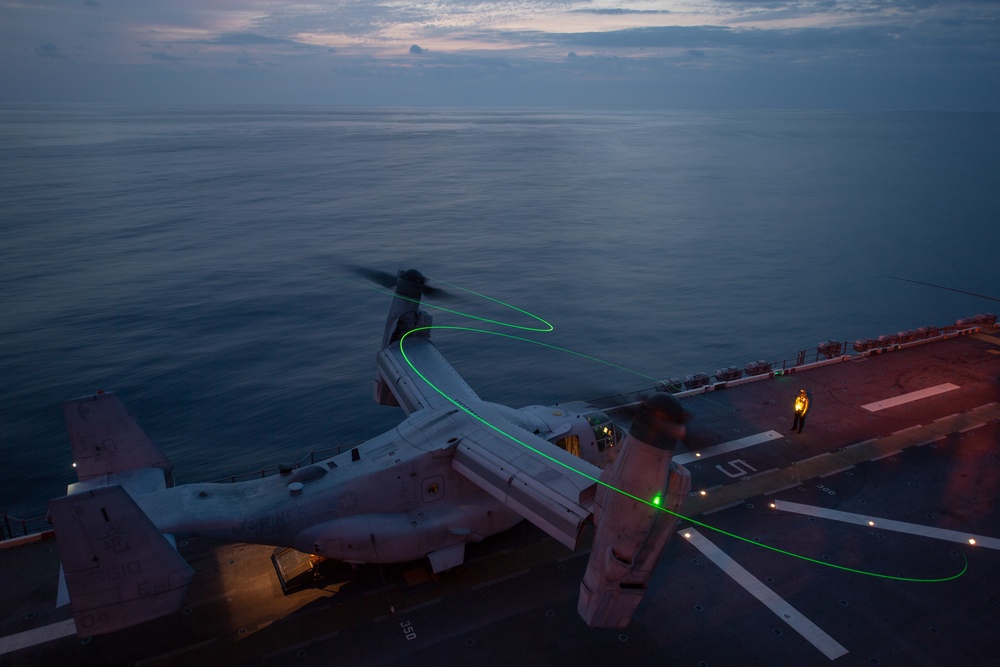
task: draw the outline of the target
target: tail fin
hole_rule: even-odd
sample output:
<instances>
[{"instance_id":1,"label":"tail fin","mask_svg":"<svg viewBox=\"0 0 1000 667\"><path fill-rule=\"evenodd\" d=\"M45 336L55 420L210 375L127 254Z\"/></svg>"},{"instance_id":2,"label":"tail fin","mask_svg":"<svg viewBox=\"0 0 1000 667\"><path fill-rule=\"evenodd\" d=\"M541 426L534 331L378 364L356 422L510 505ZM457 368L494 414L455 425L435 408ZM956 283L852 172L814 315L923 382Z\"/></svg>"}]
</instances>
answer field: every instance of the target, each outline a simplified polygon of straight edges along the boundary
<instances>
[{"instance_id":1,"label":"tail fin","mask_svg":"<svg viewBox=\"0 0 1000 667\"><path fill-rule=\"evenodd\" d=\"M57 547L63 566L78 635L83 636L105 634L169 614L180 606L194 573L192 569L122 487L118 485L100 488L50 501L49 515L55 531Z\"/></svg>"},{"instance_id":2,"label":"tail fin","mask_svg":"<svg viewBox=\"0 0 1000 667\"><path fill-rule=\"evenodd\" d=\"M174 467L143 430L116 394L99 392L93 395L66 401L63 406L77 473L80 481L122 471L143 468L162 468L168 481Z\"/></svg>"}]
</instances>

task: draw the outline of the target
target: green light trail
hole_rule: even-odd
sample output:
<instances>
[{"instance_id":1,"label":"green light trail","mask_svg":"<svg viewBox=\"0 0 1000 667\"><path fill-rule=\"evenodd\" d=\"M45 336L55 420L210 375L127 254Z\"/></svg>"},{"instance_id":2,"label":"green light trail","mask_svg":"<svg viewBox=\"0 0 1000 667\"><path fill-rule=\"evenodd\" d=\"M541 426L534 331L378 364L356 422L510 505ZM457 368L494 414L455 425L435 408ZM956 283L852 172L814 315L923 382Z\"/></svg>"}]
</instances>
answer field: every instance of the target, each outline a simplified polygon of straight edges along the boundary
<instances>
[{"instance_id":1,"label":"green light trail","mask_svg":"<svg viewBox=\"0 0 1000 667\"><path fill-rule=\"evenodd\" d=\"M476 296L522 314L538 322L540 326L525 326L491 319L437 305L422 303L425 307L452 314L489 324L526 331L543 333L553 331L553 325L538 316L497 299L442 281L436 281L448 286ZM422 304L421 300L402 296L395 292L331 272L316 266L300 261L294 262L334 278L371 291L419 304ZM435 328L448 328L446 327L431 327Z\"/></svg>"},{"instance_id":2,"label":"green light trail","mask_svg":"<svg viewBox=\"0 0 1000 667\"><path fill-rule=\"evenodd\" d=\"M658 495L649 501L608 484L561 461L526 443L476 414L432 383L410 360L405 351L404 342L409 335L422 331L449 330L488 334L542 346L624 370L656 381L652 377L591 356L519 336L493 331L468 327L435 325L415 328L403 335L399 340L400 352L405 362L424 382L445 399L470 417L513 442L558 465L599 485L658 511L664 512L697 526L760 548L822 566L856 574L888 580L918 583L939 583L954 580L966 573L968 566L967 556L961 551L964 561L962 569L957 573L946 577L922 578L886 574L849 567L795 553L736 534L665 508L660 505L662 498ZM494 302L526 315L546 325L547 329L530 328L492 320L446 309L441 310L480 321L523 330L546 332L554 330L552 325L539 317L498 300L453 285L449 286Z\"/></svg>"},{"instance_id":3,"label":"green light trail","mask_svg":"<svg viewBox=\"0 0 1000 667\"><path fill-rule=\"evenodd\" d=\"M434 326L416 328L403 336L401 340L411 333L423 330L427 331L434 330L447 330L486 334L528 343L572 355L611 367L657 382L657 378L602 359L554 345L515 335L488 330L457 326ZM404 358L413 370L429 385L444 397L451 400L448 396L424 377L414 365L410 363L400 344L401 352Z\"/></svg>"},{"instance_id":4,"label":"green light trail","mask_svg":"<svg viewBox=\"0 0 1000 667\"><path fill-rule=\"evenodd\" d=\"M755 546L788 556L826 567L882 579L920 583L932 583L950 581L962 576L968 570L968 562L963 551L964 566L959 573L950 576L938 578L913 578L867 571L835 564L788 551L738 535L659 506L663 498L658 495L650 502L603 482L599 479L577 470L522 441L495 425L485 420L449 396L421 373L406 355L403 343L408 336L419 331L452 330L488 334L537 345L576 356L622 370L655 381L659 379L589 355L557 346L510 334L468 327L448 326L430 326L413 329L402 337L399 342L401 354L408 365L426 384L461 411L502 436L544 458L612 491L659 511L665 512L692 524ZM448 286L489 301L524 315L537 322L541 326L527 326L496 320L430 304L423 306L485 323L518 330L543 333L553 331L553 325L536 315L495 298L443 281L438 281ZM397 298L420 304L420 299L412 299L398 295L394 292L343 276L304 262L297 263L356 286Z\"/></svg>"}]
</instances>

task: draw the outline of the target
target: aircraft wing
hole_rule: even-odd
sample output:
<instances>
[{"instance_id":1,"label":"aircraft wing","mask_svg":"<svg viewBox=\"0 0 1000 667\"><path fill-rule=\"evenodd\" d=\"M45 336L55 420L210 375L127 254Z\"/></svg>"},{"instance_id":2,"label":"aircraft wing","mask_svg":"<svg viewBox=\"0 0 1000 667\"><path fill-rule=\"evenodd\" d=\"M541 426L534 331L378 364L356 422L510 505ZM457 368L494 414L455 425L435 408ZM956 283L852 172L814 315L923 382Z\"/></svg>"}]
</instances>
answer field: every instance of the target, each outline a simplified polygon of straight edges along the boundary
<instances>
[{"instance_id":1,"label":"aircraft wing","mask_svg":"<svg viewBox=\"0 0 1000 667\"><path fill-rule=\"evenodd\" d=\"M464 405L465 409L479 424L461 438L454 455L453 468L569 548L576 549L584 522L591 516L600 469L560 449L547 441L512 424L482 401L473 405Z\"/></svg>"},{"instance_id":2,"label":"aircraft wing","mask_svg":"<svg viewBox=\"0 0 1000 667\"><path fill-rule=\"evenodd\" d=\"M405 359L398 342L389 345L378 354L378 378L408 415L423 409L454 411L457 406L469 416L471 429L463 433L454 453L453 467L461 474L504 503L569 548L575 549L584 522L590 517L600 469L512 423L498 410L478 396L439 352L429 338L409 335L404 342Z\"/></svg>"},{"instance_id":3,"label":"aircraft wing","mask_svg":"<svg viewBox=\"0 0 1000 667\"><path fill-rule=\"evenodd\" d=\"M436 348L429 338L410 336L405 340L405 359L398 343L394 343L380 352L377 359L377 373L407 415L421 409L434 408L453 408L452 404L441 392L454 399L470 403L477 403L481 400Z\"/></svg>"}]
</instances>

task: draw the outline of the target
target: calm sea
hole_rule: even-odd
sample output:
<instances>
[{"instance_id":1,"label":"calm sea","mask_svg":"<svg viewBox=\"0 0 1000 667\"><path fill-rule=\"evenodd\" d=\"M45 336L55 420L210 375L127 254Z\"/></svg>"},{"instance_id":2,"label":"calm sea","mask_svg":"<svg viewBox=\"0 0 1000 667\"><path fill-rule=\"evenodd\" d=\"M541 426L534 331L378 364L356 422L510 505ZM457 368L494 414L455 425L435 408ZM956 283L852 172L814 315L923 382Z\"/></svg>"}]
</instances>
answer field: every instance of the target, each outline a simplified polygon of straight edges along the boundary
<instances>
[{"instance_id":1,"label":"calm sea","mask_svg":"<svg viewBox=\"0 0 1000 667\"><path fill-rule=\"evenodd\" d=\"M350 266L419 269L430 277L501 299L549 320L556 330L531 337L662 379L758 359L780 360L826 339L848 340L953 320L992 308L989 301L889 279L895 275L998 296L995 264L1000 246L1000 114L761 112L598 113L543 111L380 110L292 107L137 108L132 107L0 107L0 508L17 516L36 515L74 479L59 402L100 389L117 391L175 464L177 481L198 481L297 459L308 450L351 443L392 427L402 415L371 400L374 358L389 297L342 279ZM483 397L519 406L593 397L650 386L647 378L545 347L473 333L440 332L438 345ZM448 308L529 325L525 317L465 294ZM456 314L437 311L436 324L476 326Z\"/></svg>"}]
</instances>

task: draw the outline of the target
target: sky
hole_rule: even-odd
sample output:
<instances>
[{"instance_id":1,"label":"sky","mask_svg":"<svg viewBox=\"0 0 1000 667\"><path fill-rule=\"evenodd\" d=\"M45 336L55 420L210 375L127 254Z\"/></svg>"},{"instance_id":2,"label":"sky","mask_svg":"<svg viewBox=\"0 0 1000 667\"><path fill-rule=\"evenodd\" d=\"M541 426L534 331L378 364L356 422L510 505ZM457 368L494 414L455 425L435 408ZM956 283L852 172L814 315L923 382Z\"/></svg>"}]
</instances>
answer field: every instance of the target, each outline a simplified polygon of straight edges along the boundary
<instances>
[{"instance_id":1,"label":"sky","mask_svg":"<svg viewBox=\"0 0 1000 667\"><path fill-rule=\"evenodd\" d=\"M627 109L692 108L767 108L1000 110L1000 0L561 0L507 1L453 0L333 0L293 2L254 0L0 0L0 103L339 104L373 106L510 106Z\"/></svg>"}]
</instances>

